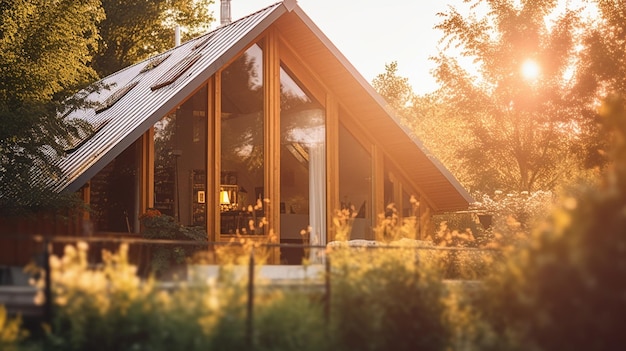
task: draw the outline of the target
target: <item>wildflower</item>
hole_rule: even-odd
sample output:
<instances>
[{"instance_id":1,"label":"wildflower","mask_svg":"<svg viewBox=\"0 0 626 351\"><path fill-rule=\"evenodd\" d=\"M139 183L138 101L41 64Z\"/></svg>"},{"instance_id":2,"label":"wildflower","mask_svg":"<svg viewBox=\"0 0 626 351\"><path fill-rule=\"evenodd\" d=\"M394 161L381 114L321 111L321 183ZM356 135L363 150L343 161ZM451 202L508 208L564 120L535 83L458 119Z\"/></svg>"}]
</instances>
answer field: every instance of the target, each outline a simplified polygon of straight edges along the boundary
<instances>
[{"instance_id":1,"label":"wildflower","mask_svg":"<svg viewBox=\"0 0 626 351\"><path fill-rule=\"evenodd\" d=\"M78 250L84 252L88 251L88 245L87 243L83 241L79 241L77 244L77 246Z\"/></svg>"},{"instance_id":2,"label":"wildflower","mask_svg":"<svg viewBox=\"0 0 626 351\"><path fill-rule=\"evenodd\" d=\"M140 220L158 217L162 215L160 211L156 209L152 208L146 210L146 212L140 216Z\"/></svg>"},{"instance_id":3,"label":"wildflower","mask_svg":"<svg viewBox=\"0 0 626 351\"><path fill-rule=\"evenodd\" d=\"M38 290L36 294L35 293L34 301L35 305L40 306L44 304L45 300L44 294L42 290Z\"/></svg>"}]
</instances>

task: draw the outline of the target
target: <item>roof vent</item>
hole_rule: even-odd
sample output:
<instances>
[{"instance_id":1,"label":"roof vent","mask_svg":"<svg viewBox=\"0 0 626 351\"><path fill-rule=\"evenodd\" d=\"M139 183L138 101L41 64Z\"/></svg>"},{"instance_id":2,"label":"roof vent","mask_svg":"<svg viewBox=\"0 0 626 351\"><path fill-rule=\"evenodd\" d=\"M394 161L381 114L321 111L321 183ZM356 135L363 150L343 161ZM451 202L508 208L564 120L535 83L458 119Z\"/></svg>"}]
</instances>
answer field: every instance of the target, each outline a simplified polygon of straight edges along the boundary
<instances>
[{"instance_id":1,"label":"roof vent","mask_svg":"<svg viewBox=\"0 0 626 351\"><path fill-rule=\"evenodd\" d=\"M221 26L227 25L227 24L231 23L231 11L230 0L221 0L220 15L220 22Z\"/></svg>"},{"instance_id":2,"label":"roof vent","mask_svg":"<svg viewBox=\"0 0 626 351\"><path fill-rule=\"evenodd\" d=\"M154 58L150 59L140 72L140 73L144 73L151 70L159 65L168 58L169 58L171 54L167 54L159 56L158 56Z\"/></svg>"},{"instance_id":3,"label":"roof vent","mask_svg":"<svg viewBox=\"0 0 626 351\"><path fill-rule=\"evenodd\" d=\"M95 113L97 114L110 108L119 100L123 97L138 84L138 80L130 83L116 91L112 94L99 106L95 109Z\"/></svg>"},{"instance_id":4,"label":"roof vent","mask_svg":"<svg viewBox=\"0 0 626 351\"><path fill-rule=\"evenodd\" d=\"M195 52L180 61L162 76L151 86L151 90L153 91L170 84L177 80L181 76L201 57L200 53Z\"/></svg>"}]
</instances>

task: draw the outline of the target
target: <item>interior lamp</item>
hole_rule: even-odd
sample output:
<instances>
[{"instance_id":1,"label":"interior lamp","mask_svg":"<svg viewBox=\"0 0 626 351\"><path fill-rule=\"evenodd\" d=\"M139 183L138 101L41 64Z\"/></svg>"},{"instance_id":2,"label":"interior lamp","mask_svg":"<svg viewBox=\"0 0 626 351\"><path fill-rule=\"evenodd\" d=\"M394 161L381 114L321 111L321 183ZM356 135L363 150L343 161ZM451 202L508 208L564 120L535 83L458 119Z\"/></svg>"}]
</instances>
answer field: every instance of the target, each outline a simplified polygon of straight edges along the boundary
<instances>
[{"instance_id":1,"label":"interior lamp","mask_svg":"<svg viewBox=\"0 0 626 351\"><path fill-rule=\"evenodd\" d=\"M227 190L221 190L220 193L220 204L225 205L229 205L230 203L230 198Z\"/></svg>"}]
</instances>

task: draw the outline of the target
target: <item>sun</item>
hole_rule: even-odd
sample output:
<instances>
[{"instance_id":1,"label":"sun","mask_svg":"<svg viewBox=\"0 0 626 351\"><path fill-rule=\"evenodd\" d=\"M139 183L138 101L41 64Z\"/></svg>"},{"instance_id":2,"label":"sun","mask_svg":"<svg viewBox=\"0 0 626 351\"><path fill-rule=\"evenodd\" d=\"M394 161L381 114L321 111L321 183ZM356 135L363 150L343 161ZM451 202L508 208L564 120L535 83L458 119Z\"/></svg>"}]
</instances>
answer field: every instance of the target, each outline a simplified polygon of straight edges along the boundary
<instances>
[{"instance_id":1,"label":"sun","mask_svg":"<svg viewBox=\"0 0 626 351\"><path fill-rule=\"evenodd\" d=\"M536 61L532 59L528 59L522 64L521 71L522 75L525 79L530 80L535 80L539 77L540 73L540 67Z\"/></svg>"}]
</instances>

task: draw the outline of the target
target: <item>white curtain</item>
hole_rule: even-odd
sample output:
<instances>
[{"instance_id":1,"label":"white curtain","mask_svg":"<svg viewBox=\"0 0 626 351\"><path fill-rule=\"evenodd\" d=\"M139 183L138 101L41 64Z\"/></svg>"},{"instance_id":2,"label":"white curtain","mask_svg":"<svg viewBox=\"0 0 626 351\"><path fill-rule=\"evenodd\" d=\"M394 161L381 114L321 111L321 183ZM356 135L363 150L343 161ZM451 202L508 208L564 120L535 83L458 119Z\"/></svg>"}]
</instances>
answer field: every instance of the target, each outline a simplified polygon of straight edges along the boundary
<instances>
[{"instance_id":1,"label":"white curtain","mask_svg":"<svg viewBox=\"0 0 626 351\"><path fill-rule=\"evenodd\" d=\"M294 126L286 132L286 142L298 143L307 148L308 154L309 190L309 222L310 230L309 243L312 245L326 245L326 188L325 145L325 118L323 109L318 108L299 111L289 116L289 119ZM309 256L310 262L315 263L321 263L325 260L321 256L325 250L320 249L311 249Z\"/></svg>"},{"instance_id":2,"label":"white curtain","mask_svg":"<svg viewBox=\"0 0 626 351\"><path fill-rule=\"evenodd\" d=\"M322 139L322 141L309 145L309 216L311 229L310 236L310 245L326 245L326 194L325 145ZM311 249L309 258L312 263L321 263L325 260L322 256L324 249Z\"/></svg>"}]
</instances>

